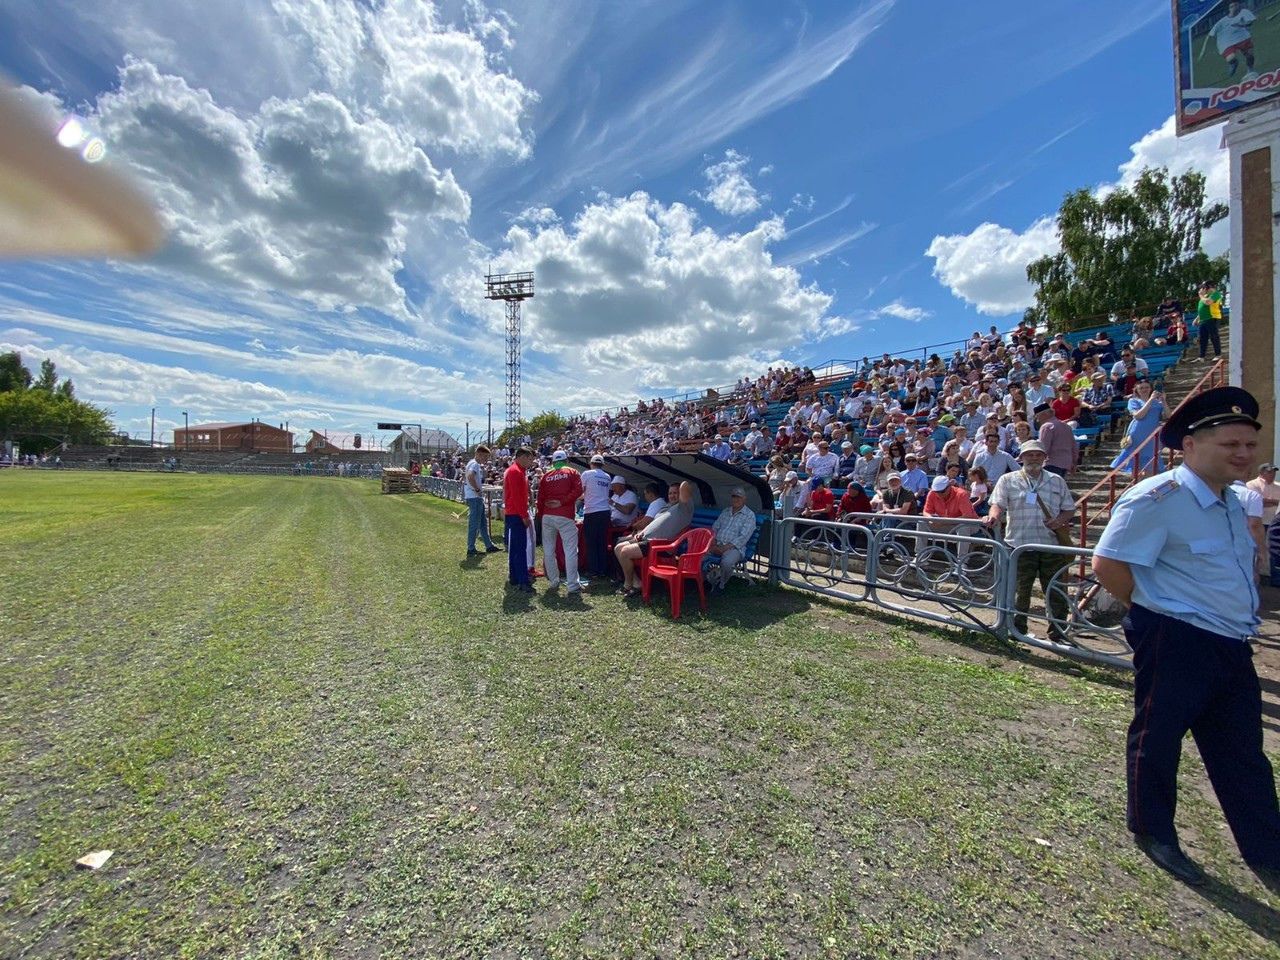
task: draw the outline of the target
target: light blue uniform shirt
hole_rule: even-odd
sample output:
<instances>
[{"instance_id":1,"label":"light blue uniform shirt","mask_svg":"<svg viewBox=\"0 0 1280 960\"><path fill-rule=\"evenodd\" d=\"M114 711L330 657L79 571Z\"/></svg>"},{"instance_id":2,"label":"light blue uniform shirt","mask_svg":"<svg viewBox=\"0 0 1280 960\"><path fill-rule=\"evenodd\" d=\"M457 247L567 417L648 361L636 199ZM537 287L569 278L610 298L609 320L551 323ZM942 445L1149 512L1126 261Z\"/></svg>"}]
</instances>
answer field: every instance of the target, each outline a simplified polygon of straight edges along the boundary
<instances>
[{"instance_id":1,"label":"light blue uniform shirt","mask_svg":"<svg viewBox=\"0 0 1280 960\"><path fill-rule=\"evenodd\" d=\"M1256 545L1249 531L1243 506L1229 487L1220 498L1189 468L1184 465L1138 482L1120 498L1095 550L1097 555L1129 564L1134 578L1133 602L1220 635L1241 639L1254 635L1260 623L1257 613L1259 600L1253 575Z\"/></svg>"}]
</instances>

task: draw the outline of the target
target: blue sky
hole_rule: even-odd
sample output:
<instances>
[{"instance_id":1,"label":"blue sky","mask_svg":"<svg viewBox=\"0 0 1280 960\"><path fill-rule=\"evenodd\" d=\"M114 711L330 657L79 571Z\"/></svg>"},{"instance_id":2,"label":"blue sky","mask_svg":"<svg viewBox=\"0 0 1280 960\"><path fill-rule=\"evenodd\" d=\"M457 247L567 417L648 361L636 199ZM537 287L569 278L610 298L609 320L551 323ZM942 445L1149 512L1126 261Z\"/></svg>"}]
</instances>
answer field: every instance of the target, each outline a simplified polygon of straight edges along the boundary
<instances>
[{"instance_id":1,"label":"blue sky","mask_svg":"<svg viewBox=\"0 0 1280 960\"><path fill-rule=\"evenodd\" d=\"M146 436L153 405L161 432L182 422L256 417L296 428L369 433L376 419L418 420L454 432L483 425L488 398L503 419L502 309L481 298L484 270L535 269L539 293L525 309L523 411L590 409L729 381L778 361L808 364L954 339L993 322L1008 327L1029 301L1024 264L1055 246L1052 216L1066 191L1127 181L1147 162L1206 171L1211 196L1226 198L1226 157L1212 128L1179 142L1173 135L1169 6L1167 1L949 4L909 0L830 3L508 3L347 0L245 0L236 4L157 0L6 0L0 7L0 65L54 123L72 112L106 140L110 157L150 192L170 229L167 247L147 263L56 262L0 265L0 349L20 349L32 365L50 355L83 396L111 407L123 429Z\"/></svg>"}]
</instances>

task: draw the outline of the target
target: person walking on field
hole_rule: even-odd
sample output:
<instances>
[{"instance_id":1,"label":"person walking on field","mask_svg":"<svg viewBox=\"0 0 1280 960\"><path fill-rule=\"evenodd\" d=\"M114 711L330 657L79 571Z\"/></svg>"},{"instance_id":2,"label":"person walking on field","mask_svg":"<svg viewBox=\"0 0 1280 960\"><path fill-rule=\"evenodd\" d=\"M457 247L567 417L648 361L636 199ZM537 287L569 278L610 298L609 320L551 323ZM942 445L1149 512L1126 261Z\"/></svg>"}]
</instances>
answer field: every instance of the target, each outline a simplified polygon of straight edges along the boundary
<instances>
[{"instance_id":1,"label":"person walking on field","mask_svg":"<svg viewBox=\"0 0 1280 960\"><path fill-rule=\"evenodd\" d=\"M1205 883L1205 873L1181 850L1174 820L1178 792L1177 775L1184 736L1190 731L1244 860L1272 890L1280 887L1280 815L1273 770L1263 748L1261 690L1250 641L1260 626L1254 571L1256 548L1245 510L1231 483L1249 478L1258 447L1260 406L1251 394L1237 387L1220 387L1192 397L1170 418L1161 436L1164 445L1184 453L1182 465L1132 485L1119 500L1095 550L1092 568L1101 585L1128 607L1123 629L1135 656L1134 715L1127 742L1128 826L1138 846L1160 867L1191 886Z\"/></svg>"},{"instance_id":2,"label":"person walking on field","mask_svg":"<svg viewBox=\"0 0 1280 960\"><path fill-rule=\"evenodd\" d=\"M537 498L538 512L542 518L544 565L549 590L558 590L561 578L561 572L556 553L557 539L563 549L567 594L578 594L582 588L578 570L578 530L574 520L576 504L583 494L581 475L567 464L567 452L557 449L552 455L553 469L544 474L539 483Z\"/></svg>"},{"instance_id":3,"label":"person walking on field","mask_svg":"<svg viewBox=\"0 0 1280 960\"><path fill-rule=\"evenodd\" d=\"M467 545L467 557L476 556L480 553L475 547L477 535L481 536L486 552L494 552L500 549L493 543L488 529L489 525L485 513L482 487L484 480L484 467L491 458L491 449L483 444L476 448L475 457L469 461L465 467L463 493L468 512Z\"/></svg>"},{"instance_id":4,"label":"person walking on field","mask_svg":"<svg viewBox=\"0 0 1280 960\"><path fill-rule=\"evenodd\" d=\"M513 462L504 473L503 484L506 548L509 554L509 584L522 592L534 592L531 582L527 555L528 539L532 531L532 522L529 510L529 491L527 471L532 464L534 456L532 450L521 446L516 452Z\"/></svg>"}]
</instances>

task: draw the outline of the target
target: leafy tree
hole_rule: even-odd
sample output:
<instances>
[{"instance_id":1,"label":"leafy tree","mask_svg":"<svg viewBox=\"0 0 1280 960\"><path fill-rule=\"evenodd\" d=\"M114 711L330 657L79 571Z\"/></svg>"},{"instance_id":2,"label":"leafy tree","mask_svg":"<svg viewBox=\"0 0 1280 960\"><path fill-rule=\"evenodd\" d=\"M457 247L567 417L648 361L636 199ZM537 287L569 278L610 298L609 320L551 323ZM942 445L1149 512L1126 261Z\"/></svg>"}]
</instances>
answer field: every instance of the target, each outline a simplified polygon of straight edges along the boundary
<instances>
[{"instance_id":1,"label":"leafy tree","mask_svg":"<svg viewBox=\"0 0 1280 960\"><path fill-rule=\"evenodd\" d=\"M47 358L42 362L39 376L32 385L32 389L37 389L52 394L57 386L57 376L55 363L51 359Z\"/></svg>"},{"instance_id":2,"label":"leafy tree","mask_svg":"<svg viewBox=\"0 0 1280 960\"><path fill-rule=\"evenodd\" d=\"M1027 318L1047 323L1051 329L1066 329L1074 319L1154 304L1170 293L1184 295L1203 280L1221 281L1229 271L1226 256L1210 258L1201 249L1202 232L1226 217L1229 209L1223 203L1205 205L1205 177L1194 170L1172 178L1165 168L1146 168L1131 188L1117 188L1101 195L1084 188L1066 196L1058 214L1059 253L1036 260L1027 266L1027 277L1035 286L1035 303Z\"/></svg>"},{"instance_id":3,"label":"leafy tree","mask_svg":"<svg viewBox=\"0 0 1280 960\"><path fill-rule=\"evenodd\" d=\"M537 439L547 435L554 435L563 432L568 427L568 422L560 413L553 411L543 411L532 419L519 421L515 427L503 431L498 437L496 442L499 446L513 441L517 438L527 435Z\"/></svg>"},{"instance_id":4,"label":"leafy tree","mask_svg":"<svg viewBox=\"0 0 1280 960\"><path fill-rule=\"evenodd\" d=\"M19 352L11 351L0 355L0 392L6 392L16 390L23 390L29 387L32 379L30 373L23 364Z\"/></svg>"},{"instance_id":5,"label":"leafy tree","mask_svg":"<svg viewBox=\"0 0 1280 960\"><path fill-rule=\"evenodd\" d=\"M72 383L69 379L58 384L54 362L47 359L42 363L40 378L34 381L16 351L0 355L0 438L20 440L24 451L39 453L56 446L64 440L74 443L107 443L114 434L109 411L75 398Z\"/></svg>"}]
</instances>

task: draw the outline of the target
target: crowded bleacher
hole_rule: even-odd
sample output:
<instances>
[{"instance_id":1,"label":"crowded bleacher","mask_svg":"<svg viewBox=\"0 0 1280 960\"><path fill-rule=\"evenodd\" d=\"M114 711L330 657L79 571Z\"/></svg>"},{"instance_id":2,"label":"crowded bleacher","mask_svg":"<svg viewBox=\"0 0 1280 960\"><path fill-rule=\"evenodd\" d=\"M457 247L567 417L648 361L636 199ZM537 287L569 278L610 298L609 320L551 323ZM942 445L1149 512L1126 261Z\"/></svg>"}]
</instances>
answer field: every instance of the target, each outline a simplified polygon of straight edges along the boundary
<instances>
[{"instance_id":1,"label":"crowded bleacher","mask_svg":"<svg viewBox=\"0 0 1280 960\"><path fill-rule=\"evenodd\" d=\"M946 359L937 353L913 361L883 353L878 359L866 358L820 377L808 368L774 368L693 400L647 402L572 419L562 433L518 439L536 451L535 478L557 447L581 457L695 453L721 460L764 478L772 489L778 514L830 519L857 512L928 513L927 502L939 478L963 490L977 517L986 514L986 498L1002 473L1015 470L1022 446L1032 440L1048 444L1047 470L1063 475L1074 472L1084 452L1128 420L1129 401L1145 382L1156 391L1187 345L1187 324L1181 304L1170 297L1149 315L1049 336L1024 322L1008 333L976 331ZM427 471L446 477L459 475L461 459L428 464ZM510 459L510 449L497 449L488 469L495 482Z\"/></svg>"}]
</instances>

